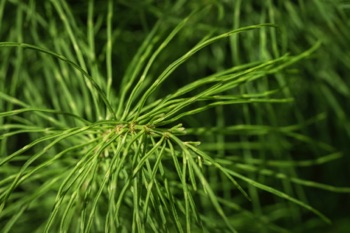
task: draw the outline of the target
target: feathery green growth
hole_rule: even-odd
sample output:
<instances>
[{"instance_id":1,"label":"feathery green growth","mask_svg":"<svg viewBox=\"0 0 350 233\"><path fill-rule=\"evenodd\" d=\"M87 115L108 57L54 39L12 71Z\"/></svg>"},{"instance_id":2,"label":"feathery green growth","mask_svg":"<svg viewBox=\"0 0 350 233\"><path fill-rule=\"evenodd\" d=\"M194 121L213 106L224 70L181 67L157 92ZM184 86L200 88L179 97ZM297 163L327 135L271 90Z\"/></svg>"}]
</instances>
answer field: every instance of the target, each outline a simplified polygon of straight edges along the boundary
<instances>
[{"instance_id":1,"label":"feathery green growth","mask_svg":"<svg viewBox=\"0 0 350 233\"><path fill-rule=\"evenodd\" d=\"M320 38L321 29L316 27L302 34L299 29L314 22L302 19L315 4L328 28L339 34L344 33L345 25L339 21L348 14L344 3L334 4L300 0L298 5L292 1L255 3L251 1L236 1L229 3L218 1L180 1L156 3L149 1L130 2L109 0L102 3L93 0L72 2L63 0L37 1L2 0L0 4L0 150L0 218L1 232L287 232L311 232L331 223L331 213L325 213L309 201L310 187L341 195L350 193L350 188L343 184L332 185L322 179L316 180L302 169L311 169L342 159L343 146L333 143L325 133L315 135L331 117L329 111L334 111L348 134L349 122L341 102L337 100L337 94L347 96L348 91L336 69L310 71L313 62L323 65L322 56L332 37ZM329 102L315 106L315 111L305 111L307 102L302 100L310 95L319 102L322 94ZM308 76L315 80L321 94L314 88L307 90ZM246 14L260 9L261 13L248 18ZM292 17L286 20L283 11L289 12ZM326 7L331 7L332 13L325 12ZM341 136L340 128L335 128L337 135ZM341 24L337 29L332 29L335 23ZM302 36L306 42L297 41Z\"/></svg>"}]
</instances>

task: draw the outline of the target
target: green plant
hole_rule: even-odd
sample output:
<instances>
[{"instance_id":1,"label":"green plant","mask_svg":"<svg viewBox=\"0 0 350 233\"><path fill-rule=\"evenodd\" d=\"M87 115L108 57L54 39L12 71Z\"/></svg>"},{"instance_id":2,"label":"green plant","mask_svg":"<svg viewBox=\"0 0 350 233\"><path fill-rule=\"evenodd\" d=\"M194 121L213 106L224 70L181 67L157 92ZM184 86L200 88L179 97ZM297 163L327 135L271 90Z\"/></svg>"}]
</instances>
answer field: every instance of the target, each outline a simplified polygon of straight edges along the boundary
<instances>
[{"instance_id":1,"label":"green plant","mask_svg":"<svg viewBox=\"0 0 350 233\"><path fill-rule=\"evenodd\" d=\"M292 54L287 53L287 47L278 48L278 38L285 35L283 30L262 17L255 25L240 27L237 23L229 30L225 26L217 27L210 21L219 22L229 15L220 13L226 8L220 3L209 1L203 5L191 2L187 5L183 2L155 4L150 1L134 3L108 1L100 5L91 0L86 3L87 12L80 12L81 5L77 6L64 0L50 1L40 4L35 1L24 3L15 0L1 2L0 19L5 11L16 15L13 24L1 23L2 32L9 31L7 38L1 38L0 51L2 56L0 98L1 103L0 196L0 221L3 232L211 232L287 232L287 228L295 223L301 223L306 213L313 212L320 219L310 218L318 225L331 220L309 204L303 187L315 187L333 192L348 193L350 189L322 184L299 177L297 168L323 164L341 157L339 150L326 142L312 138L307 131L327 118L327 114L319 113L304 117L294 103L297 78L295 76L300 61L306 62L315 56L322 43L314 40L309 47ZM259 37L260 47L250 43L250 56L241 56L239 46L243 37L246 41ZM312 153L318 157L295 159L294 154ZM136 20L126 15L141 15L143 24L133 27ZM116 19L119 13L126 19L120 22ZM233 15L237 22L240 18L237 12ZM269 10L274 8L269 0ZM272 37L271 44L265 39Z\"/></svg>"}]
</instances>

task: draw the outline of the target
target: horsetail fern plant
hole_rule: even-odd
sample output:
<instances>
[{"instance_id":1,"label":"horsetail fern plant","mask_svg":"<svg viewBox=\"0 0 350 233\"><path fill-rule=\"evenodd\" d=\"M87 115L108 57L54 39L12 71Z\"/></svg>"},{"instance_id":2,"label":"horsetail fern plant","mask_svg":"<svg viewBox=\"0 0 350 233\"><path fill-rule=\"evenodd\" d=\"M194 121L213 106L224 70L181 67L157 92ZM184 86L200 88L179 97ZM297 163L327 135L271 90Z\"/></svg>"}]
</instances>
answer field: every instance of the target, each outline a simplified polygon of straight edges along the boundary
<instances>
[{"instance_id":1,"label":"horsetail fern plant","mask_svg":"<svg viewBox=\"0 0 350 233\"><path fill-rule=\"evenodd\" d=\"M1 54L0 119L1 140L0 157L0 218L1 232L212 232L287 232L283 219L299 222L306 211L313 213L326 223L331 220L310 205L305 197L303 186L314 187L334 192L350 192L349 188L339 188L299 178L295 168L321 164L338 158L342 155L333 147L303 134L305 128L326 118L326 114L320 114L302 122L280 122L274 119L276 110L293 108L293 95L287 79L294 65L311 57L321 45L320 41L298 54L285 54L268 59L252 60L239 64L238 38L257 36L264 37L266 32L280 35L274 24L263 23L226 30L216 29L206 22L203 16L215 18L212 7L194 11L187 18L175 14L183 5L179 0L170 16L148 3L136 6L147 8L140 15L153 13L156 17L150 17L152 24L146 20L141 42L137 50L130 46L134 58L117 40L131 40L130 32L116 20L120 6L111 0L100 6L92 0L86 2L87 12L74 12L75 7L62 0L54 0L41 5L32 0L27 4L20 1L1 1L0 17L5 19L4 12L11 12L16 15L14 29L2 21L1 32L10 30L6 38L1 38L0 49ZM221 46L232 49L233 62L224 62L221 68L203 74L197 66L201 56L207 58L211 50L217 55L205 61L205 65L220 59ZM294 161L290 156L293 147L300 145L310 151L315 150L324 156L312 159ZM194 29L199 30L200 38L182 52L176 45ZM272 203L262 204L261 194L276 198ZM249 113L255 113L260 120L254 124ZM214 9L223 10L222 5L214 5ZM115 54L117 49L125 56ZM187 63L189 73L184 72Z\"/></svg>"}]
</instances>

